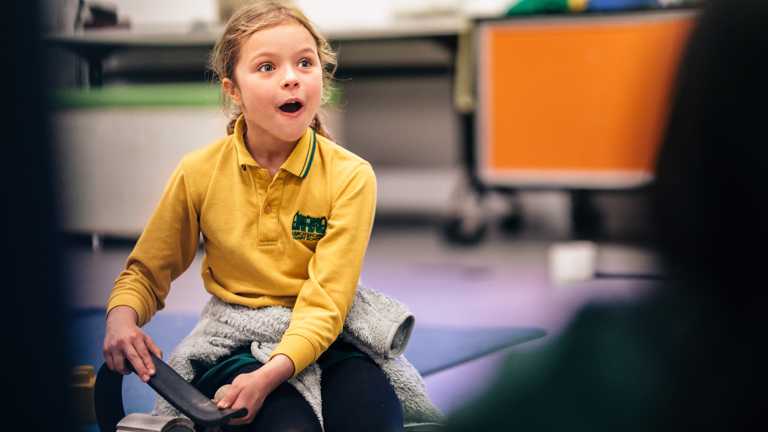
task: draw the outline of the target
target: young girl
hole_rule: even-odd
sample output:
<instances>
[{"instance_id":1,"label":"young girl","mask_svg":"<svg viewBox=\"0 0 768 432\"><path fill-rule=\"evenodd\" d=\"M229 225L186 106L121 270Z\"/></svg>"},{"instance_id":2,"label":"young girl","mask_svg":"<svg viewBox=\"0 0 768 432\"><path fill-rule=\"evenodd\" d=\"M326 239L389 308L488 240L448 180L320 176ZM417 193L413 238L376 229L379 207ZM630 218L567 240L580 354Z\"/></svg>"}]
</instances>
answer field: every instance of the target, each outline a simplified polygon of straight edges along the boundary
<instances>
[{"instance_id":1,"label":"young girl","mask_svg":"<svg viewBox=\"0 0 768 432\"><path fill-rule=\"evenodd\" d=\"M250 311L268 311L272 305L291 311L288 325L268 357L258 361L254 354L269 341L241 340L218 333L204 337L206 348L217 355L198 354L215 364L192 375L192 383L212 399L219 386L232 383L227 393L217 401L220 408L248 408L248 415L231 423L252 430L387 430L403 430L403 410L389 375L382 372L383 363L338 338L352 305L373 220L376 195L375 177L369 163L329 141L316 114L332 76L335 58L328 45L298 8L286 3L261 3L242 9L231 18L212 55L212 69L223 88L225 113L233 103L236 109L228 128L229 136L184 157L171 178L161 200L117 281L109 301L103 353L110 368L126 375L125 360L129 360L144 383L155 373L148 353L163 356L151 338L140 329L163 305L172 281L188 268L196 253L201 232L205 246L202 273L205 289L213 295L212 304L228 316L243 316ZM312 407L296 383L285 382L310 367L322 370L322 413ZM430 406L430 418L440 417ZM207 320L208 306L198 327Z\"/></svg>"}]
</instances>

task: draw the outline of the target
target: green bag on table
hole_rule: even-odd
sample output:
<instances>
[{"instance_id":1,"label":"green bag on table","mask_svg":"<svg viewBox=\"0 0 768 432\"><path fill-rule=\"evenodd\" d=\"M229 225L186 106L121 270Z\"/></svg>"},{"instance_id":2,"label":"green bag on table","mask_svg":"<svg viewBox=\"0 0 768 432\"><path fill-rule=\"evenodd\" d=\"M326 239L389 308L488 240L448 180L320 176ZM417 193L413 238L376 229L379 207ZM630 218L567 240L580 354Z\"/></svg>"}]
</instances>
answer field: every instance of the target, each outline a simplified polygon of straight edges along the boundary
<instances>
[{"instance_id":1,"label":"green bag on table","mask_svg":"<svg viewBox=\"0 0 768 432\"><path fill-rule=\"evenodd\" d=\"M521 0L507 10L507 15L524 15L533 14L556 13L561 13L580 12L586 9L589 0Z\"/></svg>"}]
</instances>

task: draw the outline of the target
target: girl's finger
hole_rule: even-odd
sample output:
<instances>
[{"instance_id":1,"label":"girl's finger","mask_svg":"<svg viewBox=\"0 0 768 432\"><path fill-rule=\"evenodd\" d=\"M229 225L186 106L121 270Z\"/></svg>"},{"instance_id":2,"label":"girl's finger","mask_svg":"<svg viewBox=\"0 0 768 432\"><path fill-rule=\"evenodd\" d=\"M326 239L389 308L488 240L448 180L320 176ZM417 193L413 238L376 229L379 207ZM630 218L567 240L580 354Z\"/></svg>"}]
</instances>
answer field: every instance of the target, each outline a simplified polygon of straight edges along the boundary
<instances>
[{"instance_id":1,"label":"girl's finger","mask_svg":"<svg viewBox=\"0 0 768 432\"><path fill-rule=\"evenodd\" d=\"M162 352L159 348L150 337L145 335L144 341L150 352L160 359L162 359Z\"/></svg>"},{"instance_id":2,"label":"girl's finger","mask_svg":"<svg viewBox=\"0 0 768 432\"><path fill-rule=\"evenodd\" d=\"M121 374L126 375L130 375L131 371L125 367L125 357L119 352L111 355L112 365L112 370L116 371Z\"/></svg>"},{"instance_id":3,"label":"girl's finger","mask_svg":"<svg viewBox=\"0 0 768 432\"><path fill-rule=\"evenodd\" d=\"M111 355L112 354L107 351L108 352L104 352L105 361L107 365L110 370L116 371L113 360Z\"/></svg>"},{"instance_id":4,"label":"girl's finger","mask_svg":"<svg viewBox=\"0 0 768 432\"><path fill-rule=\"evenodd\" d=\"M133 348L138 355L143 367L144 367L145 372L139 373L139 369L135 365L134 361L132 359L131 361L139 376L143 382L147 382L151 376L155 374L155 369L154 364L150 355L148 348L145 343L144 338L135 341Z\"/></svg>"},{"instance_id":5,"label":"girl's finger","mask_svg":"<svg viewBox=\"0 0 768 432\"><path fill-rule=\"evenodd\" d=\"M129 345L125 347L125 357L131 364L142 382L147 382L149 378L149 372L145 365L143 360L137 352L133 346Z\"/></svg>"},{"instance_id":6,"label":"girl's finger","mask_svg":"<svg viewBox=\"0 0 768 432\"><path fill-rule=\"evenodd\" d=\"M218 402L217 406L219 409L223 409L231 407L239 395L243 388L234 384L228 391L224 397Z\"/></svg>"}]
</instances>

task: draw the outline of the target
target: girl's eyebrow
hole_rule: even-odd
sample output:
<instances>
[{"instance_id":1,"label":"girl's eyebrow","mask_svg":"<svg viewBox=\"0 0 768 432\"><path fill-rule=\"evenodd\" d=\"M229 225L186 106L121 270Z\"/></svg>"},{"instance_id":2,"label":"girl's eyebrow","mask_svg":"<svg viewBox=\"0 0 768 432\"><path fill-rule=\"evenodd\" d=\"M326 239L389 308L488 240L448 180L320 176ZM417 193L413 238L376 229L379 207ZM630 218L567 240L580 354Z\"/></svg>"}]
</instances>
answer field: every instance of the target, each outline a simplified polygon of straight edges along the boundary
<instances>
[{"instance_id":1,"label":"girl's eyebrow","mask_svg":"<svg viewBox=\"0 0 768 432\"><path fill-rule=\"evenodd\" d=\"M257 60L263 57L275 57L281 54L279 51L274 51L266 48L264 49L255 51L250 57L247 61L249 63ZM310 53L316 55L316 49L312 46L308 45L296 51L296 53L301 54Z\"/></svg>"},{"instance_id":2,"label":"girl's eyebrow","mask_svg":"<svg viewBox=\"0 0 768 432\"><path fill-rule=\"evenodd\" d=\"M303 53L308 52L313 54L317 54L316 53L315 47L311 46L306 46L298 51L299 53Z\"/></svg>"},{"instance_id":3,"label":"girl's eyebrow","mask_svg":"<svg viewBox=\"0 0 768 432\"><path fill-rule=\"evenodd\" d=\"M272 57L276 55L278 53L275 51L271 51L267 49L263 49L265 50L258 50L252 53L247 60L249 63L259 59L262 57Z\"/></svg>"}]
</instances>

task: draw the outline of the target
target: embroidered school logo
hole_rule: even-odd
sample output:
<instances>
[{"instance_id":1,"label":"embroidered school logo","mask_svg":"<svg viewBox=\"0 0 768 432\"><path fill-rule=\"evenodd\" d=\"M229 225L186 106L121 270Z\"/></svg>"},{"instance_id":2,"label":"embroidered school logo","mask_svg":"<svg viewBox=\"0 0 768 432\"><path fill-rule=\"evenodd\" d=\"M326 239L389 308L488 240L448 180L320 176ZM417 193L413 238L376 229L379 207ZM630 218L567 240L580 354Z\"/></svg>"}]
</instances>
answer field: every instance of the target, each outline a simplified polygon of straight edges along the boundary
<instances>
[{"instance_id":1,"label":"embroidered school logo","mask_svg":"<svg viewBox=\"0 0 768 432\"><path fill-rule=\"evenodd\" d=\"M327 227L327 218L325 217L316 218L303 215L297 211L293 218L292 227L292 235L295 240L317 241L324 237Z\"/></svg>"}]
</instances>

